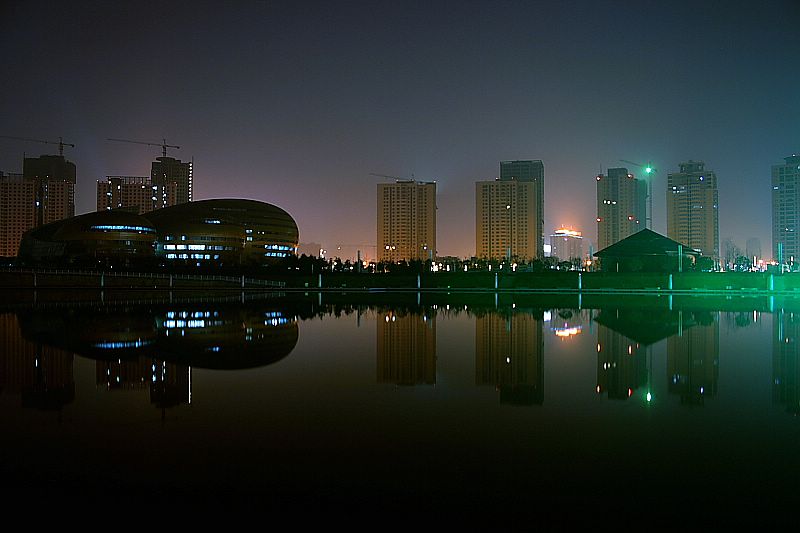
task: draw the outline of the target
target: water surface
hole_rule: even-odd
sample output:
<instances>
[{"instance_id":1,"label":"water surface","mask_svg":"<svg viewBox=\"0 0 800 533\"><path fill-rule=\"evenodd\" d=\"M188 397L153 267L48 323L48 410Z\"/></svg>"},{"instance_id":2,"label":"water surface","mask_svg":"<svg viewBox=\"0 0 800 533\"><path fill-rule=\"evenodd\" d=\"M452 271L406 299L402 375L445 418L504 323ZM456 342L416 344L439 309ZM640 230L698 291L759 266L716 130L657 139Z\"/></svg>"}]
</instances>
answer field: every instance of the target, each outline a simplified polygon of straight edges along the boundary
<instances>
[{"instance_id":1,"label":"water surface","mask_svg":"<svg viewBox=\"0 0 800 533\"><path fill-rule=\"evenodd\" d=\"M19 496L85 500L113 496L121 501L255 504L281 510L356 506L364 512L392 509L527 514L551 521L576 514L591 520L610 510L620 524L644 513L668 522L672 516L699 519L732 512L765 520L787 517L797 500L800 388L800 303L791 298L760 297L721 299L658 296L535 296L408 293L381 295L313 293L217 296L167 295L83 296L83 302L22 300L0 312L0 419L4 428L2 472Z\"/></svg>"}]
</instances>

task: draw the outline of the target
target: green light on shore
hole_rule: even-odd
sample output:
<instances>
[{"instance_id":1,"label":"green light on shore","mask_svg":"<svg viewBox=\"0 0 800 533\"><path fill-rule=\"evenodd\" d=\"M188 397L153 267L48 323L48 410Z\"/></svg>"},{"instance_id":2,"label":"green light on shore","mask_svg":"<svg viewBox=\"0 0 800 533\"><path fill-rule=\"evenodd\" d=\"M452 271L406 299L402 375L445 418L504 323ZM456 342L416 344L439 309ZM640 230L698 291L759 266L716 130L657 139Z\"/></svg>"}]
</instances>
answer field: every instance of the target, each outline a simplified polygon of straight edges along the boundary
<instances>
[{"instance_id":1,"label":"green light on shore","mask_svg":"<svg viewBox=\"0 0 800 533\"><path fill-rule=\"evenodd\" d=\"M652 173L653 170L652 167L648 166L645 168L645 172L648 174Z\"/></svg>"},{"instance_id":2,"label":"green light on shore","mask_svg":"<svg viewBox=\"0 0 800 533\"><path fill-rule=\"evenodd\" d=\"M647 402L651 402L652 398L652 396L650 392L648 392L646 396L646 398Z\"/></svg>"}]
</instances>

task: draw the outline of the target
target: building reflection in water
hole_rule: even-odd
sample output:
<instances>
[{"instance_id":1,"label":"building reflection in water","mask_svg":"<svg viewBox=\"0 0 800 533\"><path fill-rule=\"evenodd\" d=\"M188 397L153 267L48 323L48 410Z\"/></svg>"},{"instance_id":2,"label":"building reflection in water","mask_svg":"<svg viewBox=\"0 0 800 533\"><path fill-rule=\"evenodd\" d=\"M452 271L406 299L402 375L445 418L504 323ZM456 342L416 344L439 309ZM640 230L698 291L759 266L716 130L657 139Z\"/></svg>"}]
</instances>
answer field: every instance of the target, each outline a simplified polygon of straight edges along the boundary
<instances>
[{"instance_id":1,"label":"building reflection in water","mask_svg":"<svg viewBox=\"0 0 800 533\"><path fill-rule=\"evenodd\" d=\"M583 333L585 324L587 317L591 325L591 310L565 309L555 309L551 311L545 311L544 322L550 322L550 328L554 335L562 340L570 340Z\"/></svg>"},{"instance_id":2,"label":"building reflection in water","mask_svg":"<svg viewBox=\"0 0 800 533\"><path fill-rule=\"evenodd\" d=\"M651 399L652 371L652 359L650 351L652 345L679 332L678 314L667 309L617 308L606 308L599 311L595 321L598 325L597 331L596 348L597 362L595 391L599 394L606 394L611 399L624 400L643 390L645 399L648 403Z\"/></svg>"},{"instance_id":3,"label":"building reflection in water","mask_svg":"<svg viewBox=\"0 0 800 533\"><path fill-rule=\"evenodd\" d=\"M632 396L633 392L647 384L648 373L646 348L639 343L607 327L599 326L597 336L597 376L596 393L606 393L609 399L626 399Z\"/></svg>"},{"instance_id":4,"label":"building reflection in water","mask_svg":"<svg viewBox=\"0 0 800 533\"><path fill-rule=\"evenodd\" d=\"M542 405L544 397L544 378L543 355L544 351L543 322L541 315L535 316L531 313L519 311L510 314L488 313L476 317L475 349L476 353L476 385L493 385L499 390L501 403L524 405Z\"/></svg>"},{"instance_id":5,"label":"building reflection in water","mask_svg":"<svg viewBox=\"0 0 800 533\"><path fill-rule=\"evenodd\" d=\"M430 316L426 313L408 313L397 311L380 312L377 319L377 382L401 385L415 385L426 384L431 385L436 383L436 324L435 315Z\"/></svg>"},{"instance_id":6,"label":"building reflection in water","mask_svg":"<svg viewBox=\"0 0 800 533\"><path fill-rule=\"evenodd\" d=\"M706 311L691 311L651 308L632 308L628 309L602 309L595 321L599 324L597 339L597 376L596 393L607 393L609 398L622 399L632 396L639 389L644 389L646 401L651 401L652 369L652 356L649 352L653 344L666 339L668 392L680 396L682 404L701 405L707 397L715 396L717 387L719 354L719 316Z\"/></svg>"},{"instance_id":7,"label":"building reflection in water","mask_svg":"<svg viewBox=\"0 0 800 533\"><path fill-rule=\"evenodd\" d=\"M75 385L73 375L73 355L66 351L27 340L22 336L17 315L10 313L0 314L0 352L2 359L0 363L0 393L17 395L21 397L22 406L45 410L59 410L64 406L73 402L75 395Z\"/></svg>"},{"instance_id":8,"label":"building reflection in water","mask_svg":"<svg viewBox=\"0 0 800 533\"><path fill-rule=\"evenodd\" d=\"M124 390L148 391L151 403L158 408L168 408L191 402L191 367L166 362L161 360L142 357L134 360L96 361L96 381L98 385L105 386L109 391Z\"/></svg>"},{"instance_id":9,"label":"building reflection in water","mask_svg":"<svg viewBox=\"0 0 800 533\"><path fill-rule=\"evenodd\" d=\"M286 357L294 348L298 339L297 317L275 308L233 306L214 310L189 306L180 309L154 310L149 308L41 309L0 316L3 353L1 382L5 391L21 391L25 405L52 408L71 402L75 395L72 368L73 353L96 360L94 382L111 390L148 391L151 404L163 409L191 402L192 369L236 370L265 366Z\"/></svg>"},{"instance_id":10,"label":"building reflection in water","mask_svg":"<svg viewBox=\"0 0 800 533\"><path fill-rule=\"evenodd\" d=\"M667 338L667 364L668 390L670 394L676 394L680 396L681 403L693 405L702 405L706 398L716 396L719 370L719 325L718 314L705 311L692 312L680 311L681 327L677 335Z\"/></svg>"},{"instance_id":11,"label":"building reflection in water","mask_svg":"<svg viewBox=\"0 0 800 533\"><path fill-rule=\"evenodd\" d=\"M795 415L800 414L800 345L800 314L781 309L773 315L773 387L773 402L785 405L787 412Z\"/></svg>"}]
</instances>

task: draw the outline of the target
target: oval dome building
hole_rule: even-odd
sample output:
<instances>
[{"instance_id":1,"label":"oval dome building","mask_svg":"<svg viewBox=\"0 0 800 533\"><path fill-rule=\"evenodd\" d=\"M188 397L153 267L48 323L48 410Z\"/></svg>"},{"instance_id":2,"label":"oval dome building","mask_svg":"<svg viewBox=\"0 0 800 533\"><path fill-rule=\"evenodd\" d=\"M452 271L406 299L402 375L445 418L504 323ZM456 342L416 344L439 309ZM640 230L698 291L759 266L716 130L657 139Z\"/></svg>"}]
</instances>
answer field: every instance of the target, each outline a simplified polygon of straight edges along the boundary
<instances>
[{"instance_id":1,"label":"oval dome building","mask_svg":"<svg viewBox=\"0 0 800 533\"><path fill-rule=\"evenodd\" d=\"M298 228L293 218L281 208L264 202L242 199L212 199L181 204L153 211L145 215L155 228L157 235L156 255L167 264L228 267L265 265L296 254L298 243Z\"/></svg>"},{"instance_id":2,"label":"oval dome building","mask_svg":"<svg viewBox=\"0 0 800 533\"><path fill-rule=\"evenodd\" d=\"M19 259L24 264L45 264L87 266L112 265L129 266L135 264L143 264L153 260L156 237L156 230L150 221L142 216L123 210L111 210L90 213L50 223L28 231L23 236L20 246Z\"/></svg>"}]
</instances>

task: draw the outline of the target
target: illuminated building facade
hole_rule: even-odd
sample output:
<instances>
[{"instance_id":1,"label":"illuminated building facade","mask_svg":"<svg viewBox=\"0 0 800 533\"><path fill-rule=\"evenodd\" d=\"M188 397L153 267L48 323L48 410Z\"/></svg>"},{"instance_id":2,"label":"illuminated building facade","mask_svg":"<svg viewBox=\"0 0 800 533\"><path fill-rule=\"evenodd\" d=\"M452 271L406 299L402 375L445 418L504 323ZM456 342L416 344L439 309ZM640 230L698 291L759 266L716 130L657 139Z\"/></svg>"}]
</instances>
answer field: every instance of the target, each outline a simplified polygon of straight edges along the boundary
<instances>
[{"instance_id":1,"label":"illuminated building facade","mask_svg":"<svg viewBox=\"0 0 800 533\"><path fill-rule=\"evenodd\" d=\"M156 237L155 227L145 218L125 211L114 210L86 214L52 223L34 229L24 234L20 247L18 260L22 264L76 265L88 267L102 265L127 265L147 263L153 260Z\"/></svg>"},{"instance_id":2,"label":"illuminated building facade","mask_svg":"<svg viewBox=\"0 0 800 533\"><path fill-rule=\"evenodd\" d=\"M88 266L150 264L157 261L166 264L200 267L229 267L265 265L296 254L298 235L297 225L289 214L274 205L252 200L220 199L181 204L140 215L119 209L94 212L43 226L25 234L20 250L20 261L24 264L68 264Z\"/></svg>"},{"instance_id":3,"label":"illuminated building facade","mask_svg":"<svg viewBox=\"0 0 800 533\"><path fill-rule=\"evenodd\" d=\"M544 346L543 321L529 313L517 312L507 316L492 313L477 317L475 342L476 360L476 385L493 385L499 390L501 403L507 403L529 405L542 404L544 397L544 371L543 362Z\"/></svg>"},{"instance_id":4,"label":"illuminated building facade","mask_svg":"<svg viewBox=\"0 0 800 533\"><path fill-rule=\"evenodd\" d=\"M476 256L485 259L515 259L527 261L544 257L543 227L544 211L544 168L542 160L520 160L518 161L501 161L500 166L500 177L494 180L476 182Z\"/></svg>"},{"instance_id":5,"label":"illuminated building facade","mask_svg":"<svg viewBox=\"0 0 800 533\"><path fill-rule=\"evenodd\" d=\"M580 231L564 228L558 228L550 235L551 255L565 261L576 260L581 260L583 257L583 238Z\"/></svg>"},{"instance_id":6,"label":"illuminated building facade","mask_svg":"<svg viewBox=\"0 0 800 533\"><path fill-rule=\"evenodd\" d=\"M598 249L603 249L643 229L646 221L647 185L644 180L635 178L626 168L609 168L606 175L596 175L597 193L597 205Z\"/></svg>"},{"instance_id":7,"label":"illuminated building facade","mask_svg":"<svg viewBox=\"0 0 800 533\"><path fill-rule=\"evenodd\" d=\"M157 198L157 207L163 208L193 201L193 162L186 162L170 157L165 156L156 158L151 167L151 177L153 196Z\"/></svg>"},{"instance_id":8,"label":"illuminated building facade","mask_svg":"<svg viewBox=\"0 0 800 533\"><path fill-rule=\"evenodd\" d=\"M165 206L161 205L163 200L158 193L158 187L152 185L151 177L117 176L107 176L106 180L97 182L97 211L122 208L138 214L143 214ZM172 198L176 197L175 191L178 185L171 181L166 187L168 191L168 197Z\"/></svg>"},{"instance_id":9,"label":"illuminated building facade","mask_svg":"<svg viewBox=\"0 0 800 533\"><path fill-rule=\"evenodd\" d=\"M713 171L704 169L704 162L691 160L680 164L680 172L668 174L667 193L667 225L669 237L699 251L702 255L719 260L719 230L717 177Z\"/></svg>"},{"instance_id":10,"label":"illuminated building facade","mask_svg":"<svg viewBox=\"0 0 800 533\"><path fill-rule=\"evenodd\" d=\"M394 183L380 183L377 188L377 244L378 260L390 262L436 259L436 182L418 182L411 180L399 180Z\"/></svg>"},{"instance_id":11,"label":"illuminated building facade","mask_svg":"<svg viewBox=\"0 0 800 533\"><path fill-rule=\"evenodd\" d=\"M399 313L392 311L377 316L377 382L404 385L436 384L436 324L435 317L414 313Z\"/></svg>"},{"instance_id":12,"label":"illuminated building facade","mask_svg":"<svg viewBox=\"0 0 800 533\"><path fill-rule=\"evenodd\" d=\"M168 263L202 266L207 265L226 266L259 265L272 263L282 258L296 255L298 244L298 230L295 222L290 215L277 206L253 200L237 199L213 199L176 205L151 212L146 215L157 230L156 256Z\"/></svg>"},{"instance_id":13,"label":"illuminated building facade","mask_svg":"<svg viewBox=\"0 0 800 533\"><path fill-rule=\"evenodd\" d=\"M782 264L789 264L800 260L800 156L794 155L784 158L786 163L772 166L771 178L772 192L772 233L773 259Z\"/></svg>"}]
</instances>

